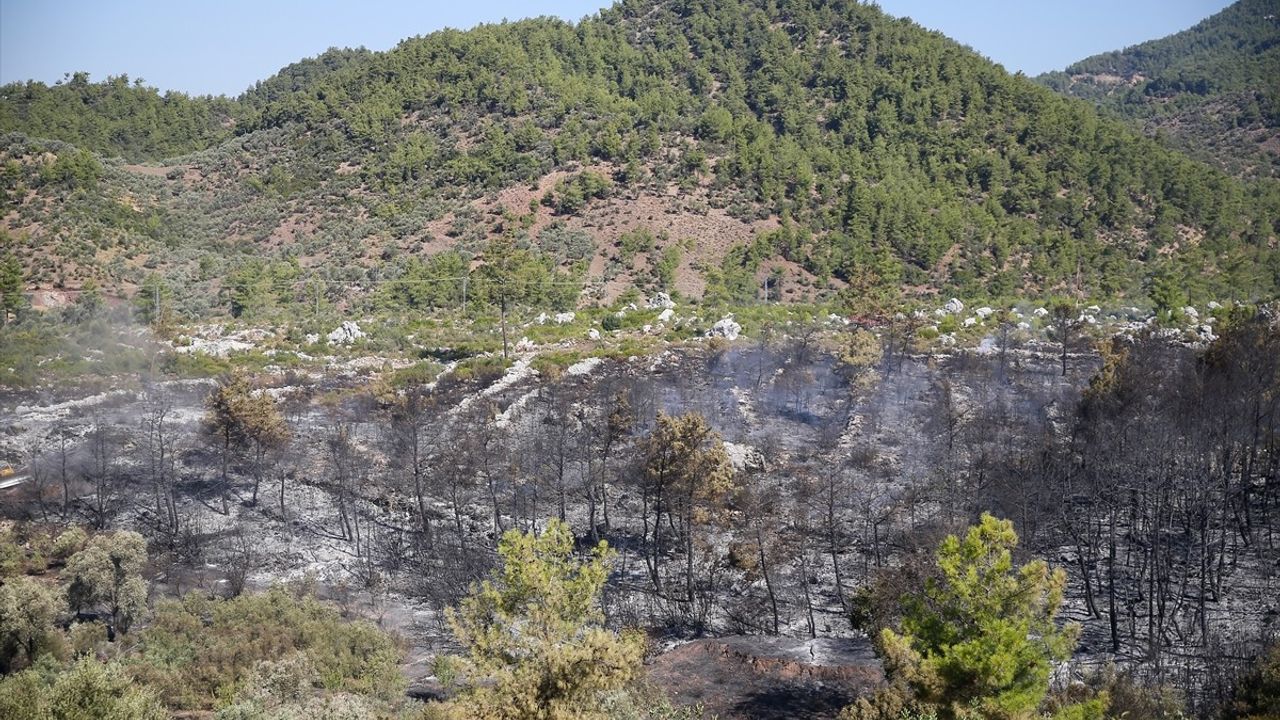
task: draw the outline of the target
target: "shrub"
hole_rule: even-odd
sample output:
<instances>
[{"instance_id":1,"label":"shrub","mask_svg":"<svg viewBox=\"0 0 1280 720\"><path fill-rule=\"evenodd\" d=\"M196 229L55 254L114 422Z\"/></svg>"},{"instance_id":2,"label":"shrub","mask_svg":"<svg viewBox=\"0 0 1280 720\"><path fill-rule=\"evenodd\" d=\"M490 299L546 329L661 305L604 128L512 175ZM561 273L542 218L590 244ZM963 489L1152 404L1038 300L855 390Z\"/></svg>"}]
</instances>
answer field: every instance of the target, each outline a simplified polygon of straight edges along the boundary
<instances>
[{"instance_id":1,"label":"shrub","mask_svg":"<svg viewBox=\"0 0 1280 720\"><path fill-rule=\"evenodd\" d=\"M52 552L54 558L60 561L65 561L75 553L81 550L87 541L87 536L84 530L78 526L72 526L58 535L53 543Z\"/></svg>"},{"instance_id":2,"label":"shrub","mask_svg":"<svg viewBox=\"0 0 1280 720\"><path fill-rule=\"evenodd\" d=\"M395 640L367 622L342 622L336 609L308 596L298 596L278 587L264 593L239 596L228 601L192 594L179 601L164 601L156 607L152 624L138 635L138 656L130 661L129 671L136 680L156 688L171 707L188 709L209 708L217 699L230 700L265 663L279 662L297 652L316 671L314 684L327 690L367 694L386 701L402 695L405 681L398 668L403 651Z\"/></svg>"}]
</instances>

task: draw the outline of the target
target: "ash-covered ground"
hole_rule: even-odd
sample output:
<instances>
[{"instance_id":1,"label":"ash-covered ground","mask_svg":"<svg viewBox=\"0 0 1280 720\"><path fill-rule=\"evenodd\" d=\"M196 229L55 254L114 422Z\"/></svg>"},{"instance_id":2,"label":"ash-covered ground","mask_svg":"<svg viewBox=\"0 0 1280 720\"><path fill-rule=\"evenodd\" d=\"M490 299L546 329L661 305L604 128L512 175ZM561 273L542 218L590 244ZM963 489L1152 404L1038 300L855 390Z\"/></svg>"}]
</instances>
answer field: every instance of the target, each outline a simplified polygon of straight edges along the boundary
<instances>
[{"instance_id":1,"label":"ash-covered ground","mask_svg":"<svg viewBox=\"0 0 1280 720\"><path fill-rule=\"evenodd\" d=\"M153 541L157 593L178 593L198 588L228 593L283 582L311 582L322 595L403 635L412 649L406 669L418 692L435 692L429 660L454 649L443 615L492 564L496 536L506 529L536 529L553 517L564 516L585 544L601 537L619 552L604 604L611 624L646 628L662 651L697 638L735 636L731 656L778 657L778 636L815 652L782 653L787 662L822 667L816 648L857 641L890 617L894 596L926 572L936 541L987 510L1015 520L1025 551L1066 569L1072 582L1064 616L1085 626L1070 674L1113 663L1197 693L1218 680L1209 661L1242 653L1271 634L1280 596L1270 476L1256 471L1242 500L1226 486L1231 513L1250 513L1249 525L1216 507L1212 489L1192 493L1175 482L1192 468L1136 479L1115 490L1081 467L1124 473L1117 457L1086 459L1078 444L1101 426L1083 414L1088 386L1106 360L1093 352L1071 355L1065 376L1053 347L886 355L867 368L838 360L839 343L804 337L673 346L657 356L583 359L564 366L539 366L537 352L525 352L503 371L459 377L449 367L434 381L405 391L358 373L332 377L259 376L259 391L275 397L291 431L288 444L268 452L230 451L203 422L213 380L125 382L106 392L9 393L0 400L0 453L26 480L4 492L11 514L140 530ZM733 488L681 517L657 508L644 448L659 413L701 415L722 440L734 469ZM804 686L817 718L836 706L820 682ZM728 717L752 715L749 697L715 703ZM1129 510L1150 492L1164 504L1153 514ZM1185 362L1193 351L1165 343L1171 362ZM674 540L652 553L655 527ZM1226 436L1193 452L1237 446ZM1162 453L1135 440L1127 452ZM795 673L769 671L779 688ZM1229 458L1223 474L1239 472Z\"/></svg>"}]
</instances>

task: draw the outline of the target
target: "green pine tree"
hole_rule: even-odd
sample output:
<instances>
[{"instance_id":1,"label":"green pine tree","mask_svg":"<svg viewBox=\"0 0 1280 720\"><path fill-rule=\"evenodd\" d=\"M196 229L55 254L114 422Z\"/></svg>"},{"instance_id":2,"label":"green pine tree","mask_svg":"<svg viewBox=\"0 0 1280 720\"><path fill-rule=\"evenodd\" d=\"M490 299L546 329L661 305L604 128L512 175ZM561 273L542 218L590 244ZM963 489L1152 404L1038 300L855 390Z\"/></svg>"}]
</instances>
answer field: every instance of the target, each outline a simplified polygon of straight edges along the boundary
<instances>
[{"instance_id":1,"label":"green pine tree","mask_svg":"<svg viewBox=\"0 0 1280 720\"><path fill-rule=\"evenodd\" d=\"M603 718L602 701L608 693L623 689L640 671L643 649L641 637L630 633L618 634L604 628L599 596L607 577L611 553L602 540L585 560L573 558L573 536L567 524L553 520L542 535L508 531L499 542L498 552L501 562L491 579L482 583L448 616L457 638L469 651L468 674L475 682L454 704L464 717L500 720L558 720Z\"/></svg>"}]
</instances>

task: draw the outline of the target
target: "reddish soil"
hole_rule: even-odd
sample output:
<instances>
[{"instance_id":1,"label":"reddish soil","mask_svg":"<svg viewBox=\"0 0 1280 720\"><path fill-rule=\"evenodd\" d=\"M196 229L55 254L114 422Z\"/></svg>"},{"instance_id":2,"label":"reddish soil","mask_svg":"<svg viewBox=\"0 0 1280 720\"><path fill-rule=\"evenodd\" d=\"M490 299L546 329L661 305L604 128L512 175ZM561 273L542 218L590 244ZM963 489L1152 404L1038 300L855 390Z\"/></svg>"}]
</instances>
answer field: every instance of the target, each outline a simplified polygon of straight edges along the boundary
<instances>
[{"instance_id":1,"label":"reddish soil","mask_svg":"<svg viewBox=\"0 0 1280 720\"><path fill-rule=\"evenodd\" d=\"M676 648L656 658L649 669L649 678L669 693L676 705L702 704L707 714L726 720L771 720L775 719L814 720L835 718L844 706L884 684L883 671L866 640L823 638L811 641L782 638L737 636L695 641Z\"/></svg>"}]
</instances>

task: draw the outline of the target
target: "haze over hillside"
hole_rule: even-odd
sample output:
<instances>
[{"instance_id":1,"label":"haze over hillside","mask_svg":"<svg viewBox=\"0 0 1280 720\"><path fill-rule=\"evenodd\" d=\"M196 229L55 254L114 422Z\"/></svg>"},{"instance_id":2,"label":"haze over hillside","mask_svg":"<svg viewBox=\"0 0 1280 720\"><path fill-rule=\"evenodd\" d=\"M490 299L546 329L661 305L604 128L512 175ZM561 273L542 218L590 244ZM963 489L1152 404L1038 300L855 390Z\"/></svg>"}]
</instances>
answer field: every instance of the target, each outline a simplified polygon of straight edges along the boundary
<instances>
[{"instance_id":1,"label":"haze over hillside","mask_svg":"<svg viewBox=\"0 0 1280 720\"><path fill-rule=\"evenodd\" d=\"M627 287L664 287L696 297L756 298L768 281L781 298L819 298L852 284L855 292L874 296L925 293L1146 296L1155 283L1177 283L1193 296L1262 297L1275 295L1280 194L1274 184L1243 184L1142 137L1124 125L1003 71L947 38L854 2L804 4L624 2L576 25L548 18L435 33L382 53L335 50L291 66L235 101L156 93L120 78L95 84L80 76L59 86L9 85L0 94L0 129L23 133L5 138L4 222L36 285L75 288L88 279L126 295L155 273L181 293L190 312L207 312L224 279L262 260L289 261L295 278L326 271L350 279L401 276L410 258L452 250L469 259L495 234L529 243L586 285L586 299L615 297ZM155 168L106 161L47 140L137 162L163 161Z\"/></svg>"}]
</instances>

